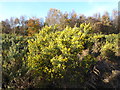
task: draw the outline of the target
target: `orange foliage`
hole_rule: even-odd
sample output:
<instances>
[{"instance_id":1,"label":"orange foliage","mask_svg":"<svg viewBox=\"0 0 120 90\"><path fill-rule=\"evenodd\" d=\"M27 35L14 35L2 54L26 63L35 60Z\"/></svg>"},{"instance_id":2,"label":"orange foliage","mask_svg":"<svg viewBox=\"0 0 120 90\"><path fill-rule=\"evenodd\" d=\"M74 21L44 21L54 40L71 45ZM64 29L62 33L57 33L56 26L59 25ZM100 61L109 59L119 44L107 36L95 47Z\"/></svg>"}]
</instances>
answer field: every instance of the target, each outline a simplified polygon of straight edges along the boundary
<instances>
[{"instance_id":1,"label":"orange foliage","mask_svg":"<svg viewBox=\"0 0 120 90\"><path fill-rule=\"evenodd\" d=\"M40 20L36 18L32 18L30 19L29 19L27 24L28 28L27 32L28 34L28 36L32 36L33 34L38 32L40 29Z\"/></svg>"}]
</instances>

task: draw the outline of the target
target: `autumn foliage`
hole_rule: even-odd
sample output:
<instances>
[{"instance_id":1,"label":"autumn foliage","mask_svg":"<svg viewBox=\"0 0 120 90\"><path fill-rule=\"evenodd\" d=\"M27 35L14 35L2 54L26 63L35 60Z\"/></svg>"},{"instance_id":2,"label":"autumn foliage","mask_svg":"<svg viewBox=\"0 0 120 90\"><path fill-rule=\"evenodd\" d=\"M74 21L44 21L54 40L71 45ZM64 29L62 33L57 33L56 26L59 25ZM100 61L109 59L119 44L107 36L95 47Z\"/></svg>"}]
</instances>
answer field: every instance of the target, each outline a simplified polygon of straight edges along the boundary
<instances>
[{"instance_id":1,"label":"autumn foliage","mask_svg":"<svg viewBox=\"0 0 120 90\"><path fill-rule=\"evenodd\" d=\"M32 36L34 33L38 33L41 28L40 27L41 24L39 19L35 18L32 18L28 20L27 23L27 28L28 26L27 32L28 36Z\"/></svg>"}]
</instances>

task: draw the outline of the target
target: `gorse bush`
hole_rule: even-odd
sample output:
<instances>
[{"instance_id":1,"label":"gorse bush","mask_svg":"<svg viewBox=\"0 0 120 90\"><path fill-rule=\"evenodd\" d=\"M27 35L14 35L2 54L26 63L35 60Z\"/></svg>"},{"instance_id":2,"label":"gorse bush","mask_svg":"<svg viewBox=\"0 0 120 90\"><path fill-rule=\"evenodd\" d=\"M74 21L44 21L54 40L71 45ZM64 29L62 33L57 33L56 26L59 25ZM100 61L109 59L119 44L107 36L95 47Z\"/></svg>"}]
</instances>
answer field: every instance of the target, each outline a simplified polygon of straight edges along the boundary
<instances>
[{"instance_id":1,"label":"gorse bush","mask_svg":"<svg viewBox=\"0 0 120 90\"><path fill-rule=\"evenodd\" d=\"M91 37L90 41L94 43L93 48L92 46L93 49L92 50L93 52L97 52L98 54L98 52L102 55L99 55L105 59L106 59L110 58L108 59L113 58L116 56L119 56L119 52L120 48L119 47L119 43L120 35L118 34L111 34L107 35L101 34L93 34L92 33L93 37Z\"/></svg>"},{"instance_id":2,"label":"gorse bush","mask_svg":"<svg viewBox=\"0 0 120 90\"><path fill-rule=\"evenodd\" d=\"M119 38L120 40L120 35L118 34L108 34L110 35L105 35L106 40L105 44L102 45L101 49L101 53L105 56L109 58L114 58L114 56L118 56L118 52L120 48L119 49L118 42Z\"/></svg>"},{"instance_id":3,"label":"gorse bush","mask_svg":"<svg viewBox=\"0 0 120 90\"><path fill-rule=\"evenodd\" d=\"M86 45L93 45L89 42L88 41L90 36L91 28L89 24L81 24L80 27L76 27L72 28L71 27L67 27L62 31L58 31L56 26L52 26L48 27L49 26L44 27L39 33L40 34L36 34L34 39L28 40L28 51L29 49L28 58L28 67L36 72L33 74L39 74L40 78L46 82L49 82L58 84L58 87L63 87L69 85L69 87L73 85L79 86L80 84L81 83L85 81L85 76L87 73L90 67L94 64L96 60L95 59L92 55L88 54L82 56L82 51L85 49L90 48L87 46L86 48ZM79 57L83 57L82 59ZM76 84L74 83L77 82Z\"/></svg>"},{"instance_id":4,"label":"gorse bush","mask_svg":"<svg viewBox=\"0 0 120 90\"><path fill-rule=\"evenodd\" d=\"M68 26L62 30L59 29L58 25L50 26L46 26L39 31L39 33L35 33L31 36L19 36L7 34L3 34L2 37L2 55L3 61L2 59L3 75L3 88L45 88L49 87L70 88L85 88L101 86L103 84L95 83L98 82L103 82L103 78L109 77L105 75L112 73L110 72L117 67L117 71L120 68L114 65L120 65L119 62L120 55L119 53L120 47L119 49L120 34L109 34L107 35L99 33L92 33L94 32L91 27L90 24L82 24L78 27L75 26L72 28ZM106 85L104 82L104 86ZM93 84L92 86L90 85Z\"/></svg>"},{"instance_id":5,"label":"gorse bush","mask_svg":"<svg viewBox=\"0 0 120 90\"><path fill-rule=\"evenodd\" d=\"M27 69L25 61L27 57L27 55L26 57L28 49L27 46L27 42L28 38L25 38L21 36L9 35L3 34L2 37L2 60L3 58L2 62L3 76L3 87L6 88L19 88L19 83L20 85L19 79L25 75L25 74L28 70L28 67Z\"/></svg>"}]
</instances>

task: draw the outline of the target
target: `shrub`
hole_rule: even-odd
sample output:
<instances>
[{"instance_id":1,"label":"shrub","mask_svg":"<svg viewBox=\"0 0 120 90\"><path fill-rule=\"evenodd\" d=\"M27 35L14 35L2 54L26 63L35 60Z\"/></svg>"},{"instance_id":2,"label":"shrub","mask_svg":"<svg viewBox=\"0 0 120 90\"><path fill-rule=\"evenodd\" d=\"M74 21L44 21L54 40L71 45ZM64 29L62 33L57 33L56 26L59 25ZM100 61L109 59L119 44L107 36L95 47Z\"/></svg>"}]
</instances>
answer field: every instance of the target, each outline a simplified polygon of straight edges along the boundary
<instances>
[{"instance_id":1,"label":"shrub","mask_svg":"<svg viewBox=\"0 0 120 90\"><path fill-rule=\"evenodd\" d=\"M118 40L120 37L119 38L118 34L108 34L110 35L105 35L106 41L104 42L106 43L102 45L101 50L102 55L110 58L111 57L113 57L116 55L117 56L119 48L118 45ZM113 56L113 55L114 55L114 56Z\"/></svg>"},{"instance_id":2,"label":"shrub","mask_svg":"<svg viewBox=\"0 0 120 90\"><path fill-rule=\"evenodd\" d=\"M84 24L81 24L79 28L75 27L74 28L68 27L67 27L62 31L58 31L56 26L52 26L48 27L48 26L45 27L39 32L40 33L35 35L36 38L29 40L28 41L28 47L29 51L28 56L28 67L36 72L34 74L40 75L39 76L44 82L45 87L50 84L53 83L51 84L55 83L57 87L77 87L82 83L85 81L85 76L89 70L92 64L93 65L95 61L95 58L91 55L87 55L83 56L82 60L80 57L82 57L82 51L87 48L89 48L89 45L93 45L88 41L90 36L91 28L89 24L88 25ZM87 47L84 46L88 45L87 46Z\"/></svg>"},{"instance_id":3,"label":"shrub","mask_svg":"<svg viewBox=\"0 0 120 90\"><path fill-rule=\"evenodd\" d=\"M18 84L23 83L18 81L18 80L25 75L28 70L28 67L27 69L25 61L27 57L26 55L28 50L27 45L27 38L21 37L23 36L18 36L7 34L3 34L2 37L2 68L3 72L2 70L3 74L3 88L18 88L21 86Z\"/></svg>"},{"instance_id":4,"label":"shrub","mask_svg":"<svg viewBox=\"0 0 120 90\"><path fill-rule=\"evenodd\" d=\"M92 45L92 52L94 52L98 53L98 52L102 55L99 55L105 59L109 59L107 58L111 59L115 57L116 56L118 56L119 45L118 47L119 41L118 43L120 36L119 38L119 34L111 34L107 35L101 34L92 34L93 37L90 38L90 41L94 43L93 47Z\"/></svg>"}]
</instances>

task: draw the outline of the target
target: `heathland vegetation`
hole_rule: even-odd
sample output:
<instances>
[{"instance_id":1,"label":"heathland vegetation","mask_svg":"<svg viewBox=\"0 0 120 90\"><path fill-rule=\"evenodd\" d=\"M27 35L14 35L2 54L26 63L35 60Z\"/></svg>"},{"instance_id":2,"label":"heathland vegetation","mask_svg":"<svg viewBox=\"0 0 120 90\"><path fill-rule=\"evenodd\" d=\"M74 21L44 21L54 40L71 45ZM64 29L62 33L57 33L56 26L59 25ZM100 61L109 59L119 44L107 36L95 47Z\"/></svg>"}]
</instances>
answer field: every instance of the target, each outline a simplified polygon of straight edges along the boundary
<instances>
[{"instance_id":1,"label":"heathland vegetation","mask_svg":"<svg viewBox=\"0 0 120 90\"><path fill-rule=\"evenodd\" d=\"M19 18L12 17L12 18L1 21L2 31L2 74L3 81L2 85L3 89L14 88L24 89L27 88L82 88L86 89L109 88L120 88L120 48L120 17L117 10L116 12L114 9L111 17L107 11L102 15L98 13L91 17L87 17L84 15L77 15L74 10L72 13L63 13L57 9L50 9L46 18L45 21L39 18L35 17L29 18L22 16Z\"/></svg>"}]
</instances>

